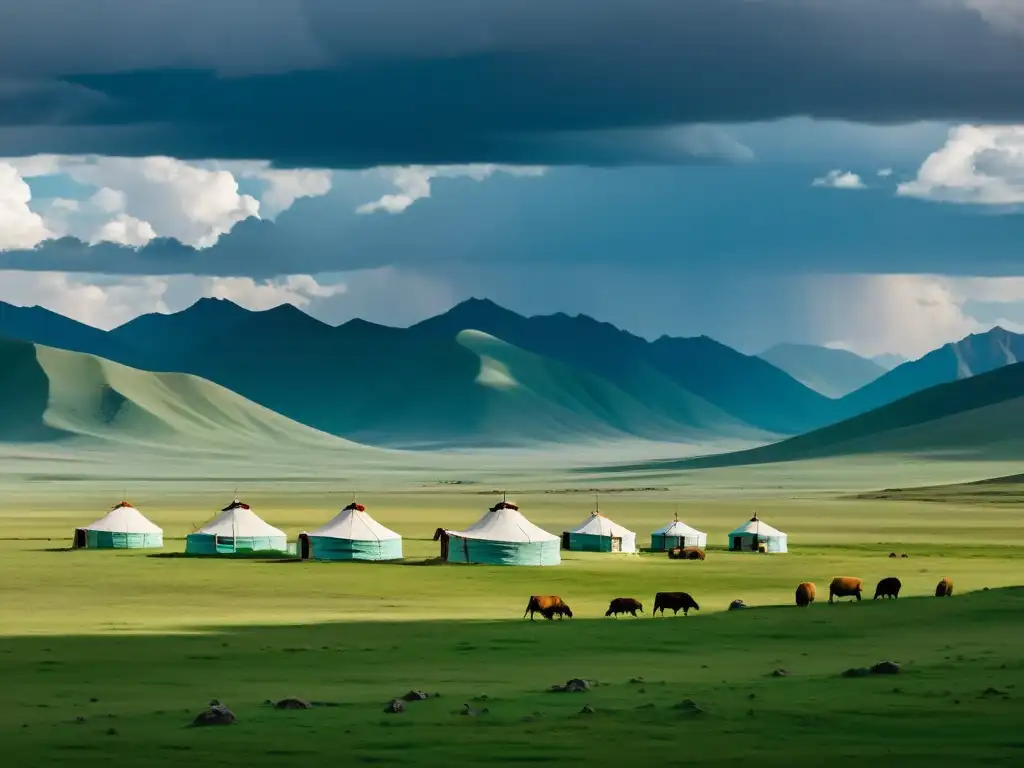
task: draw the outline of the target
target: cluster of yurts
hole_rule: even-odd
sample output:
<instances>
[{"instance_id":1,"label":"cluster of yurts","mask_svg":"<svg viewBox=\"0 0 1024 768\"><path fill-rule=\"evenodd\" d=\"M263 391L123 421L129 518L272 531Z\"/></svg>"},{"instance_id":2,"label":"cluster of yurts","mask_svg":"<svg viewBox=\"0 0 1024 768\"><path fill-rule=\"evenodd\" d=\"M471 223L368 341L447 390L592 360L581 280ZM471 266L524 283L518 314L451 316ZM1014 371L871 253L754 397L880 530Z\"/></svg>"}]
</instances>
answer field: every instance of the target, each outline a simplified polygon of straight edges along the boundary
<instances>
[{"instance_id":1,"label":"cluster of yurts","mask_svg":"<svg viewBox=\"0 0 1024 768\"><path fill-rule=\"evenodd\" d=\"M297 543L289 545L286 534L262 520L249 506L236 499L211 521L186 537L186 554L209 555L278 551L310 559L334 561L363 560L396 560L402 558L402 537L371 518L362 504L352 503L322 527L299 535ZM440 542L441 558L450 562L544 566L560 564L560 549L578 551L636 553L636 534L595 511L582 524L558 537L531 523L514 504L503 500L488 510L480 520L463 531L438 528L433 539ZM163 546L163 531L127 502L121 502L95 523L75 530L73 547L106 549L158 548ZM756 515L729 534L729 550L780 553L787 552L787 535L758 519ZM651 534L651 549L664 552L679 547L706 548L707 534L685 524L677 519Z\"/></svg>"}]
</instances>

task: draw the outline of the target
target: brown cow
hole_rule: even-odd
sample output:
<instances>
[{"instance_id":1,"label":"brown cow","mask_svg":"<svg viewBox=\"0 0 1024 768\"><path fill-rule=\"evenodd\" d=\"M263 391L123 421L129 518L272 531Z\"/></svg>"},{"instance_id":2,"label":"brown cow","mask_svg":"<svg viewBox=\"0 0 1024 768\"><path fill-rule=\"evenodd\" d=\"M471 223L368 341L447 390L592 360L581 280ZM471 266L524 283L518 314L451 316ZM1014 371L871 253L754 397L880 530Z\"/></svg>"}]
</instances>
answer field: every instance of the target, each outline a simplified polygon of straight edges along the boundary
<instances>
[{"instance_id":1,"label":"brown cow","mask_svg":"<svg viewBox=\"0 0 1024 768\"><path fill-rule=\"evenodd\" d=\"M683 610L685 617L690 609L699 610L699 606L696 602L688 593L682 592L660 592L655 595L654 608L652 614L655 616L660 609L663 614L666 608L673 610L673 614L676 616L679 610Z\"/></svg>"},{"instance_id":2,"label":"brown cow","mask_svg":"<svg viewBox=\"0 0 1024 768\"><path fill-rule=\"evenodd\" d=\"M863 586L862 579L854 577L835 577L830 584L829 604L833 603L835 597L848 597L855 596L857 601L861 601L861 595Z\"/></svg>"},{"instance_id":3,"label":"brown cow","mask_svg":"<svg viewBox=\"0 0 1024 768\"><path fill-rule=\"evenodd\" d=\"M809 582L803 582L798 585L795 597L797 606L804 607L815 601L816 595L816 584Z\"/></svg>"},{"instance_id":4,"label":"brown cow","mask_svg":"<svg viewBox=\"0 0 1024 768\"><path fill-rule=\"evenodd\" d=\"M550 620L557 614L561 619L564 615L572 618L573 614L569 607L560 597L551 595L545 596L535 595L530 598L524 614L524 619L528 613L532 622L536 613L540 613L545 619Z\"/></svg>"},{"instance_id":5,"label":"brown cow","mask_svg":"<svg viewBox=\"0 0 1024 768\"><path fill-rule=\"evenodd\" d=\"M668 551L668 555L670 559L701 560L705 560L706 556L706 552L698 547L686 547L682 548L673 548Z\"/></svg>"},{"instance_id":6,"label":"brown cow","mask_svg":"<svg viewBox=\"0 0 1024 768\"><path fill-rule=\"evenodd\" d=\"M637 616L637 611L643 613L643 607L641 602L634 598L627 598L621 597L611 600L609 607L605 614L606 616L617 615L621 613L629 613L635 617Z\"/></svg>"},{"instance_id":7,"label":"brown cow","mask_svg":"<svg viewBox=\"0 0 1024 768\"><path fill-rule=\"evenodd\" d=\"M945 577L939 581L936 587L935 596L940 597L947 597L952 596L953 590L953 582L947 577Z\"/></svg>"},{"instance_id":8,"label":"brown cow","mask_svg":"<svg viewBox=\"0 0 1024 768\"><path fill-rule=\"evenodd\" d=\"M897 599L902 585L900 580L895 577L888 577L882 579L877 585L873 600L880 598L878 597Z\"/></svg>"}]
</instances>

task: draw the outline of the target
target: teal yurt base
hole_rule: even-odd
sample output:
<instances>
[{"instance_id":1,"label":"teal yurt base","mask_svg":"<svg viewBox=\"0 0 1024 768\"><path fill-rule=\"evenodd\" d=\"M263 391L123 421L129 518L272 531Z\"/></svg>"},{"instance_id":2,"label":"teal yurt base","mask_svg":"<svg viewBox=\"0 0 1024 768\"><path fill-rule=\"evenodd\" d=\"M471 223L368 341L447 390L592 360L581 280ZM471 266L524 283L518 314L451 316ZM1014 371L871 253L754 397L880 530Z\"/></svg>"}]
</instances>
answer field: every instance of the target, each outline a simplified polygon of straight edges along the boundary
<instances>
[{"instance_id":1,"label":"teal yurt base","mask_svg":"<svg viewBox=\"0 0 1024 768\"><path fill-rule=\"evenodd\" d=\"M237 538L197 533L188 535L186 539L186 554L211 555L236 554L267 551L287 552L288 547L286 537L241 537Z\"/></svg>"},{"instance_id":2,"label":"teal yurt base","mask_svg":"<svg viewBox=\"0 0 1024 768\"><path fill-rule=\"evenodd\" d=\"M560 544L559 540L539 542L503 542L464 538L452 534L449 538L447 549L447 561L454 563L468 563L502 565L554 566L560 564Z\"/></svg>"},{"instance_id":3,"label":"teal yurt base","mask_svg":"<svg viewBox=\"0 0 1024 768\"><path fill-rule=\"evenodd\" d=\"M403 556L401 539L394 539L378 541L360 541L308 535L300 535L299 550L304 559L331 561L375 561L400 560ZM308 550L304 548L308 542Z\"/></svg>"},{"instance_id":4,"label":"teal yurt base","mask_svg":"<svg viewBox=\"0 0 1024 768\"><path fill-rule=\"evenodd\" d=\"M86 529L76 529L75 538L75 548L108 549L162 548L163 544L163 538L162 533L127 533L108 531L97 531Z\"/></svg>"}]
</instances>

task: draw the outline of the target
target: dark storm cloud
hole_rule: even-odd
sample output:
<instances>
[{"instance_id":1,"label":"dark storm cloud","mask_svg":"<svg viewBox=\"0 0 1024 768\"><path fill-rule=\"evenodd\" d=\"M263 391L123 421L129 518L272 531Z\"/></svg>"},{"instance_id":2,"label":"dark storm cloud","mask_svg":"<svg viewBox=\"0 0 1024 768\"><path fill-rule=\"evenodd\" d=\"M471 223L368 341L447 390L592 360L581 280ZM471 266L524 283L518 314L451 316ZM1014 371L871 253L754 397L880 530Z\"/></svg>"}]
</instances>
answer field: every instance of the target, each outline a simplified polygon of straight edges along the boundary
<instances>
[{"instance_id":1,"label":"dark storm cloud","mask_svg":"<svg viewBox=\"0 0 1024 768\"><path fill-rule=\"evenodd\" d=\"M271 159L283 165L364 167L382 164L483 162L606 163L692 161L692 147L670 144L650 158L644 131L671 125L750 122L798 115L859 121L1024 120L1024 41L1017 4L975 0L416 0L178 0L159 4L126 0L32 0L5 11L0 33L0 154L47 152Z\"/></svg>"},{"instance_id":2,"label":"dark storm cloud","mask_svg":"<svg viewBox=\"0 0 1024 768\"><path fill-rule=\"evenodd\" d=\"M136 275L185 273L262 278L282 274L335 272L392 265L416 270L463 263L484 269L496 264L529 272L545 265L631 265L641 267L684 266L696 280L704 271L789 274L804 273L933 273L1000 276L1020 274L1024 215L993 216L892 196L892 187L904 174L898 169L893 180L868 179L869 189L852 191L811 188L815 168L749 164L730 168L556 169L538 180L495 175L483 183L467 179L434 179L432 196L415 202L404 213L357 215L353 208L367 199L342 186L323 198L301 200L273 222L247 218L210 248L196 250L172 240L157 240L138 250L105 243L90 247L72 239L49 241L32 251L0 253L0 269L48 270Z\"/></svg>"}]
</instances>

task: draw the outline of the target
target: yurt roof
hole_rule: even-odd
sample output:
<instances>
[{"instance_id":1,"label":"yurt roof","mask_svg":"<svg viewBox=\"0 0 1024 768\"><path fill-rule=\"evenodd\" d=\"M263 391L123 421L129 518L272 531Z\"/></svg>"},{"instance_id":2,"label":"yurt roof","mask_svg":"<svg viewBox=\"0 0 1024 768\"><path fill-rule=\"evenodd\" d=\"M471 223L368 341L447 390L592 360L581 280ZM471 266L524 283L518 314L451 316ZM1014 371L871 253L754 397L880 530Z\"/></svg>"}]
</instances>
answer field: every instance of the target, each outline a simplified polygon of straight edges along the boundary
<instances>
[{"instance_id":1,"label":"yurt roof","mask_svg":"<svg viewBox=\"0 0 1024 768\"><path fill-rule=\"evenodd\" d=\"M82 528L86 530L108 532L115 532L149 534L162 533L162 529L153 523L127 502L121 502L113 508L105 515L91 524Z\"/></svg>"},{"instance_id":2,"label":"yurt roof","mask_svg":"<svg viewBox=\"0 0 1024 768\"><path fill-rule=\"evenodd\" d=\"M508 502L499 502L475 523L464 531L448 531L448 533L462 538L515 543L558 541L558 537L536 526L523 516L516 505Z\"/></svg>"},{"instance_id":3,"label":"yurt roof","mask_svg":"<svg viewBox=\"0 0 1024 768\"><path fill-rule=\"evenodd\" d=\"M786 534L761 520L755 516L730 533L730 535L737 535L750 534L762 536L785 536Z\"/></svg>"},{"instance_id":4,"label":"yurt roof","mask_svg":"<svg viewBox=\"0 0 1024 768\"><path fill-rule=\"evenodd\" d=\"M401 539L400 535L377 522L365 511L365 507L360 504L353 503L344 508L338 515L322 526L306 534L310 536L314 536L359 541L376 541Z\"/></svg>"},{"instance_id":5,"label":"yurt roof","mask_svg":"<svg viewBox=\"0 0 1024 768\"><path fill-rule=\"evenodd\" d=\"M694 528L679 520L675 520L652 533L656 535L673 536L680 537L706 535L705 533Z\"/></svg>"},{"instance_id":6,"label":"yurt roof","mask_svg":"<svg viewBox=\"0 0 1024 768\"><path fill-rule=\"evenodd\" d=\"M229 537L280 537L285 536L284 532L268 524L252 511L249 506L236 499L211 521L199 529L196 533Z\"/></svg>"},{"instance_id":7,"label":"yurt roof","mask_svg":"<svg viewBox=\"0 0 1024 768\"><path fill-rule=\"evenodd\" d=\"M616 523L598 512L593 512L578 526L569 532L571 533L601 536L618 537L625 537L636 536L634 532Z\"/></svg>"}]
</instances>

